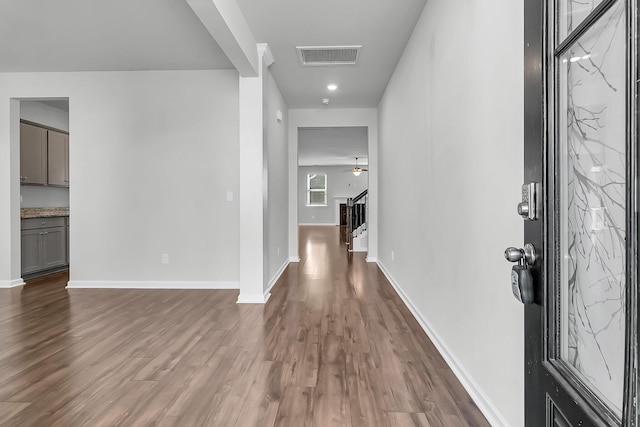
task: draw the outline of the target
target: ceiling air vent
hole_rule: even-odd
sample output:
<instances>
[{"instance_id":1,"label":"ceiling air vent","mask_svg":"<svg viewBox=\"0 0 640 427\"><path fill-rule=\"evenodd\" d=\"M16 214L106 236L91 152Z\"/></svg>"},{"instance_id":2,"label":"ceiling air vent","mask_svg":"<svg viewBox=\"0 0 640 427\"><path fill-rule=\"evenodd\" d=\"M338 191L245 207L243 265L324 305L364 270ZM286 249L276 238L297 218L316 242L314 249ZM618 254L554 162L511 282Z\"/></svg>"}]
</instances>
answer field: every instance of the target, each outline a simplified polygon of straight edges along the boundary
<instances>
[{"instance_id":1,"label":"ceiling air vent","mask_svg":"<svg viewBox=\"0 0 640 427\"><path fill-rule=\"evenodd\" d=\"M355 46L300 46L296 47L298 55L298 59L301 66L322 66L345 65L356 65L361 47L363 46L359 45Z\"/></svg>"}]
</instances>

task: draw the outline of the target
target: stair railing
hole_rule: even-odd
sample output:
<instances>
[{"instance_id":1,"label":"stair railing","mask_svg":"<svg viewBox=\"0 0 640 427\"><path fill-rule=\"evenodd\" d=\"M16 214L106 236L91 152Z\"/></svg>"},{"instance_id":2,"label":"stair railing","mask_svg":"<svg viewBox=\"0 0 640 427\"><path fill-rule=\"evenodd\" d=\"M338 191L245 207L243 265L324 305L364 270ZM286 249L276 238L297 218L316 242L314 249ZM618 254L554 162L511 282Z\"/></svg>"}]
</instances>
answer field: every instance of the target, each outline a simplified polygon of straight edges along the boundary
<instances>
[{"instance_id":1,"label":"stair railing","mask_svg":"<svg viewBox=\"0 0 640 427\"><path fill-rule=\"evenodd\" d=\"M353 238L360 234L366 230L366 222L367 200L368 190L365 190L355 197L347 199L347 232L346 241L347 249L351 252L353 249Z\"/></svg>"}]
</instances>

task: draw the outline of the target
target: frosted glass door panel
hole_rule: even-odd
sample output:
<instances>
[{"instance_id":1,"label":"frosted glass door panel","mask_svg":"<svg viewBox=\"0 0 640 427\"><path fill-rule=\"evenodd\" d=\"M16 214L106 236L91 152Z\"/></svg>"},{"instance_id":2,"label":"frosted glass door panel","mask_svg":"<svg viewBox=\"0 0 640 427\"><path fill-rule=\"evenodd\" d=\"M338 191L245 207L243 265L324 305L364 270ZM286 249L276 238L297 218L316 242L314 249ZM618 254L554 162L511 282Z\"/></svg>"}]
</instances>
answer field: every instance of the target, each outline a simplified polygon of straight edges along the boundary
<instances>
[{"instance_id":1,"label":"frosted glass door panel","mask_svg":"<svg viewBox=\"0 0 640 427\"><path fill-rule=\"evenodd\" d=\"M608 406L620 415L623 399L625 332L626 174L626 110L625 3L619 0L594 26L575 42L559 59L558 140L559 192L560 274L560 316L559 329L561 358L590 389ZM587 3L567 2L574 5Z\"/></svg>"},{"instance_id":2,"label":"frosted glass door panel","mask_svg":"<svg viewBox=\"0 0 640 427\"><path fill-rule=\"evenodd\" d=\"M558 28L560 32L560 40L562 40L582 22L603 0L559 0L559 14L560 16Z\"/></svg>"}]
</instances>

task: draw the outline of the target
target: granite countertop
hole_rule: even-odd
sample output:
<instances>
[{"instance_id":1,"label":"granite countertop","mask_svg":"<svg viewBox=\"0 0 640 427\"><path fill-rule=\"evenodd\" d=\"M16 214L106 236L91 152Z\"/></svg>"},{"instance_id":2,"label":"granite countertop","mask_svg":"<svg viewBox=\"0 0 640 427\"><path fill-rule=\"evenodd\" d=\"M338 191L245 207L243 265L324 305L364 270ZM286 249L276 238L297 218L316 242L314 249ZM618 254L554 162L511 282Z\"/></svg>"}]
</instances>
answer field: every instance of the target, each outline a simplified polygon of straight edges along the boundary
<instances>
[{"instance_id":1,"label":"granite countertop","mask_svg":"<svg viewBox=\"0 0 640 427\"><path fill-rule=\"evenodd\" d=\"M21 208L21 219L33 218L54 217L69 217L69 207L46 207L44 208Z\"/></svg>"}]
</instances>

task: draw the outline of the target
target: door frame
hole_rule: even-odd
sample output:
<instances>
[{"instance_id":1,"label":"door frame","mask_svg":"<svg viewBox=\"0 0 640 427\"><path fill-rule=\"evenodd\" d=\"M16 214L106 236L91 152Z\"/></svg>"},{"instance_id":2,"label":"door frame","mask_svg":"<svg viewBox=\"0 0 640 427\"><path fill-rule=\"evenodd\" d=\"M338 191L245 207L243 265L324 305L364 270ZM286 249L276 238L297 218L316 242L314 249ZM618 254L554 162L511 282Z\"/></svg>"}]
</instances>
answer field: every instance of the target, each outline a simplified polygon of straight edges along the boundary
<instances>
[{"instance_id":1,"label":"door frame","mask_svg":"<svg viewBox=\"0 0 640 427\"><path fill-rule=\"evenodd\" d=\"M553 74L553 39L549 36L554 22L549 23L552 0L524 0L524 17L524 182L542 182L543 212L544 221L526 221L524 225L524 240L545 251L533 269L534 283L541 284L535 288L535 304L525 305L525 423L532 426L549 425L547 390L567 385L555 366L547 360L549 355L550 333L547 328L548 320L552 319L554 307L552 303L555 296L548 291L548 282L556 254L551 245L552 221L546 221L547 214L553 206L554 190L549 188L551 167L550 158L551 138L548 134L550 109L548 95L556 82ZM633 213L627 215L627 238L628 244L626 264L627 285L626 294L626 335L624 400L622 413L623 425L638 426L636 400L638 384L638 351L637 347L639 332L637 327L638 265L638 169L639 157L637 128L639 113L637 96L640 86L638 79L638 40L631 37L627 39L627 83L628 87L626 144L629 164L627 168L627 211ZM594 399L584 399L570 389L570 396L578 403L566 415L571 418L585 414L596 421L611 423L615 421L608 415L601 417ZM638 24L637 0L603 0L597 8L605 9L616 1L626 1L628 34L637 35ZM527 159L537 159L534 164Z\"/></svg>"},{"instance_id":2,"label":"door frame","mask_svg":"<svg viewBox=\"0 0 640 427\"><path fill-rule=\"evenodd\" d=\"M289 110L288 124L289 164L289 262L300 262L298 243L298 128L348 127L366 127L368 134L368 187L369 191L368 206L368 248L366 262L378 262L378 137L377 114L376 109L293 109Z\"/></svg>"}]
</instances>

